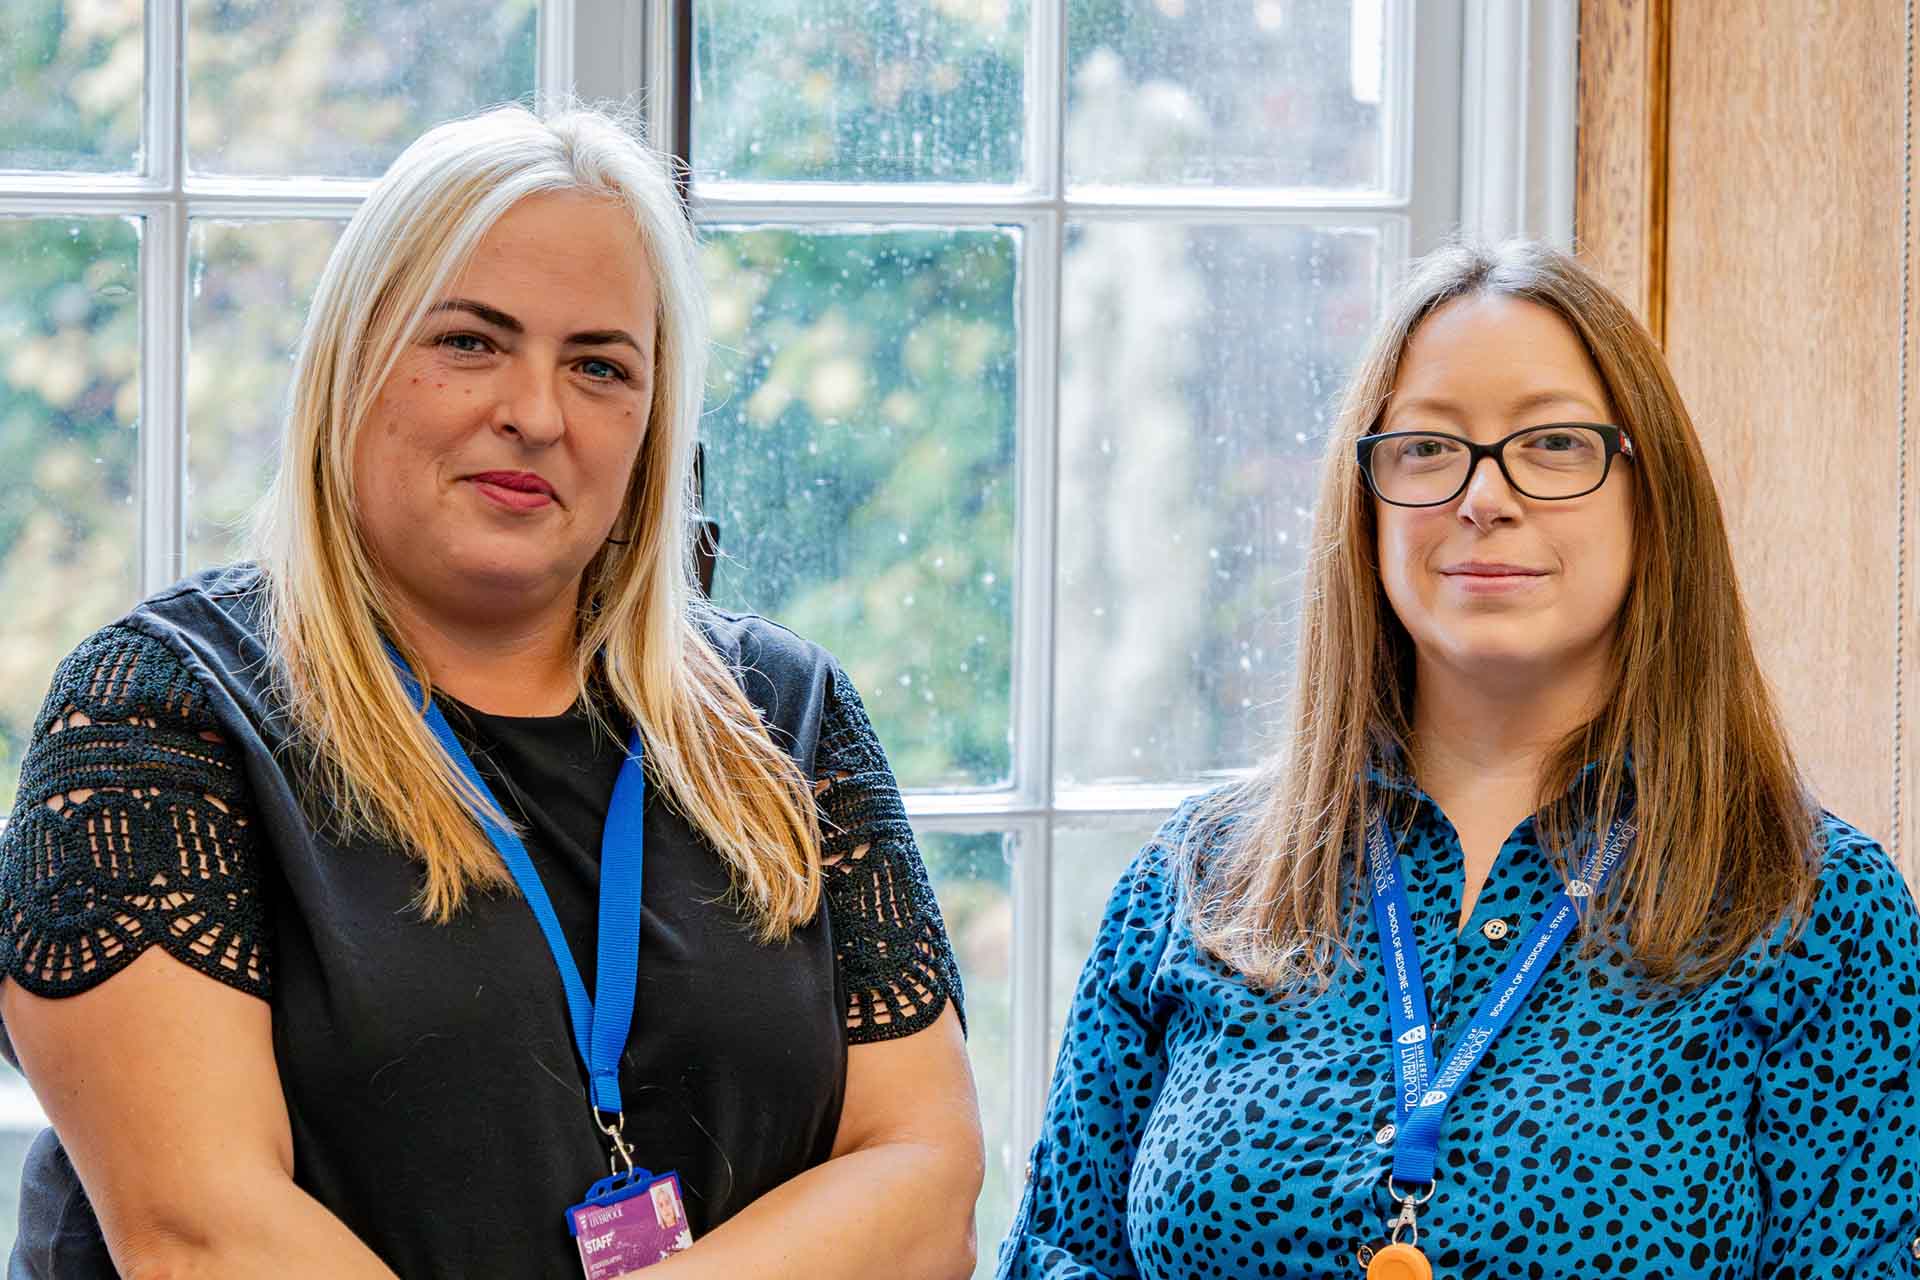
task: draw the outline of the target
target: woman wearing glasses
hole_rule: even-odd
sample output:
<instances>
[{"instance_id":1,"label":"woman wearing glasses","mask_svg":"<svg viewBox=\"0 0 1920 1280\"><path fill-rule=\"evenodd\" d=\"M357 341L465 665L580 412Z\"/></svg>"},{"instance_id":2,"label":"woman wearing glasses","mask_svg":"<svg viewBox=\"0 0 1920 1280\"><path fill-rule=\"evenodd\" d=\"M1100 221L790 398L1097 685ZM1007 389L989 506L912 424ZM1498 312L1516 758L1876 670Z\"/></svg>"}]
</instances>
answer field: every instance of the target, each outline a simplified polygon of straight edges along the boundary
<instances>
[{"instance_id":1,"label":"woman wearing glasses","mask_svg":"<svg viewBox=\"0 0 1920 1280\"><path fill-rule=\"evenodd\" d=\"M1754 658L1706 459L1657 348L1621 304L1572 259L1535 245L1447 249L1425 261L1391 309L1349 386L1323 476L1290 739L1254 777L1179 810L1119 881L1079 984L1021 1210L999 1260L1002 1277L1920 1276L1920 913L1884 851L1807 797Z\"/></svg>"}]
</instances>

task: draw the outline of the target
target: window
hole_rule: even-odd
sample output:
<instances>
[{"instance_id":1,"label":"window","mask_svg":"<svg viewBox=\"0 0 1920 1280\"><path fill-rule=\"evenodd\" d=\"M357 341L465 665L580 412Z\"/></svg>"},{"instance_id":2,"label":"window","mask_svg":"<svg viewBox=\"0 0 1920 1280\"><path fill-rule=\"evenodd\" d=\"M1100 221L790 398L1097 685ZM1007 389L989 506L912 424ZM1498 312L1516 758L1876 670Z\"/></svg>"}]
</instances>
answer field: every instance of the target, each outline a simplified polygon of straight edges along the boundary
<instances>
[{"instance_id":1,"label":"window","mask_svg":"<svg viewBox=\"0 0 1920 1280\"><path fill-rule=\"evenodd\" d=\"M707 441L708 506L724 530L717 599L774 616L836 651L859 684L905 788L968 983L972 1049L988 1127L989 1173L979 1219L983 1273L1010 1216L1071 989L1108 886L1173 804L1250 764L1284 680L1313 473L1333 394L1390 282L1468 208L1518 206L1529 154L1570 149L1512 124L1531 90L1505 94L1550 26L1406 0L440 0L385 6L338 0L287 6L215 0L10 0L0 18L0 458L0 608L0 806L9 806L31 722L58 656L142 595L236 552L238 527L271 468L290 355L308 296L342 224L398 148L435 120L549 87L616 99L644 92L660 140L684 138L713 309L715 350ZM0 1085L0 1193L8 1193L39 1112L18 1079Z\"/></svg>"}]
</instances>

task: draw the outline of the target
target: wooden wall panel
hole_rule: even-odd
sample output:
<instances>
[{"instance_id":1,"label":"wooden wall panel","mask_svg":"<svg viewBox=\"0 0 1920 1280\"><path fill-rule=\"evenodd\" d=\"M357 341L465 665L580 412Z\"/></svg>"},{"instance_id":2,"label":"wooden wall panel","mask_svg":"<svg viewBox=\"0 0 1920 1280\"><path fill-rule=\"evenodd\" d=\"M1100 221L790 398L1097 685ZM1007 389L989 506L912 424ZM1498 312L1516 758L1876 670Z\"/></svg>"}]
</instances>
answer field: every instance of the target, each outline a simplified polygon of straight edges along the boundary
<instances>
[{"instance_id":1,"label":"wooden wall panel","mask_svg":"<svg viewBox=\"0 0 1920 1280\"><path fill-rule=\"evenodd\" d=\"M1668 24L1667 0L1586 0L1581 9L1577 130L1576 237L1579 254L1634 309L1658 339L1663 332Z\"/></svg>"},{"instance_id":2,"label":"wooden wall panel","mask_svg":"<svg viewBox=\"0 0 1920 1280\"><path fill-rule=\"evenodd\" d=\"M1762 660L1778 691L1799 752L1826 804L1883 840L1891 836L1896 538L1896 429L1904 19L1898 0L1759 7L1737 0L1686 0L1671 9L1665 250L1665 345L1714 464Z\"/></svg>"}]
</instances>

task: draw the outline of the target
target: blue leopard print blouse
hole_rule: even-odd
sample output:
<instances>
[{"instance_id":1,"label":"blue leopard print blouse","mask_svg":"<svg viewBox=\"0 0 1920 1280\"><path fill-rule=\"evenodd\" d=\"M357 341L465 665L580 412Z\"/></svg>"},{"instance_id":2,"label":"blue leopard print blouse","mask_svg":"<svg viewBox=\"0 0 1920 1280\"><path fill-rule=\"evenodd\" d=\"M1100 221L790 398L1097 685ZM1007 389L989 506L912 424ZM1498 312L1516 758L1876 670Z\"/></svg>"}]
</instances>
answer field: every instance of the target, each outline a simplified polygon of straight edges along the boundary
<instances>
[{"instance_id":1,"label":"blue leopard print blouse","mask_svg":"<svg viewBox=\"0 0 1920 1280\"><path fill-rule=\"evenodd\" d=\"M1619 949L1586 960L1569 944L1444 1117L1436 1198L1420 1211L1421 1244L1441 1277L1920 1278L1920 911L1886 853L1851 826L1829 816L1818 894L1806 926L1782 951L1784 925L1713 982L1684 992L1638 977ZM1385 984L1371 927L1351 933L1358 967L1344 968L1326 995L1284 1003L1260 994L1197 948L1175 902L1169 860L1193 809L1189 804L1140 853L1114 891L1075 997L1022 1204L998 1260L1002 1279L1361 1277L1357 1246L1384 1242L1394 1085ZM1528 819L1507 839L1465 929L1458 931L1463 856L1452 826L1425 796L1400 854L1437 1032L1437 1062L1563 883Z\"/></svg>"}]
</instances>

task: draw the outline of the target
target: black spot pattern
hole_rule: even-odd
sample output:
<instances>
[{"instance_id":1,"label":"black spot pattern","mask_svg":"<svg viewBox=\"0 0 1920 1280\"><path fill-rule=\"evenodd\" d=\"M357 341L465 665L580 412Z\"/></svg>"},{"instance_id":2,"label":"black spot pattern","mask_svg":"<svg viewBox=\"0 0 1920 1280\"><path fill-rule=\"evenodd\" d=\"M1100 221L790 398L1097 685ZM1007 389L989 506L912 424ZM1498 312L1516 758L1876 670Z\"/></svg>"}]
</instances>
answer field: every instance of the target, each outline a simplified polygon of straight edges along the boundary
<instances>
[{"instance_id":1,"label":"black spot pattern","mask_svg":"<svg viewBox=\"0 0 1920 1280\"><path fill-rule=\"evenodd\" d=\"M1716 981L1682 993L1638 977L1619 948L1587 961L1568 946L1445 1114L1436 1198L1420 1212L1421 1242L1441 1277L1920 1277L1920 912L1888 856L1863 834L1829 816L1818 895L1810 922L1790 946L1782 927ZM1191 809L1176 814L1117 884L1075 997L1024 1199L998 1262L1001 1278L1360 1277L1355 1247L1384 1240L1389 1147L1375 1137L1392 1119L1394 1081L1385 986L1370 925L1352 932L1359 967L1343 969L1325 996L1283 1003L1255 991L1197 949L1175 905L1167 862ZM1465 929L1457 933L1463 858L1452 826L1425 797L1401 855L1441 1059L1562 883L1529 818L1507 841Z\"/></svg>"}]
</instances>

